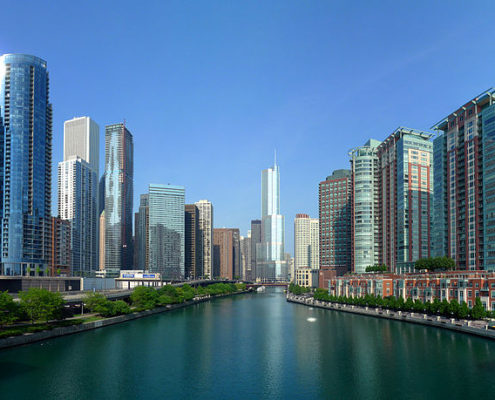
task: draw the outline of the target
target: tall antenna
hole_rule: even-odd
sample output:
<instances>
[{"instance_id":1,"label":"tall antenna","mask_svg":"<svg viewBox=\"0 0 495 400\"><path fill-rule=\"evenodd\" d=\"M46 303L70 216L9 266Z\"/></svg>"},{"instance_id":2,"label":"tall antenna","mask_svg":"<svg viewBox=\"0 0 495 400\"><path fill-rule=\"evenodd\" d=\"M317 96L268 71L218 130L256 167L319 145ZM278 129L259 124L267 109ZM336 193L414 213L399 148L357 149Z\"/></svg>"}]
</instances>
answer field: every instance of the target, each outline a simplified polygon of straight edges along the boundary
<instances>
[{"instance_id":1,"label":"tall antenna","mask_svg":"<svg viewBox=\"0 0 495 400\"><path fill-rule=\"evenodd\" d=\"M274 167L276 167L277 163L277 159L276 148L274 150Z\"/></svg>"}]
</instances>

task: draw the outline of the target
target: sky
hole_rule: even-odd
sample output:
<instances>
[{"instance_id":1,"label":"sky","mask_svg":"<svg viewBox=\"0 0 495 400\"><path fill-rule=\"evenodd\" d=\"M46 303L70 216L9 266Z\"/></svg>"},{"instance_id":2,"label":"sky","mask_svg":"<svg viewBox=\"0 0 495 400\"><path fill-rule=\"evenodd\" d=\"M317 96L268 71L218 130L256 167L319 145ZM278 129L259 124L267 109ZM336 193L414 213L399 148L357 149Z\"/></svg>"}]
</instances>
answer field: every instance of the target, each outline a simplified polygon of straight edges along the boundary
<instances>
[{"instance_id":1,"label":"sky","mask_svg":"<svg viewBox=\"0 0 495 400\"><path fill-rule=\"evenodd\" d=\"M148 183L168 183L186 186L186 203L208 198L214 205L215 227L238 227L245 236L252 220L261 217L261 171L271 166L276 148L281 180L281 209L286 219L286 251L293 253L293 219L298 212L318 217L318 183L336 169L349 168L348 150L364 144L368 138L383 140L399 126L425 130L485 90L495 85L495 36L492 29L495 6L494 1L297 1L293 0L233 1L48 1L2 0L2 23L0 27L0 53L27 53L46 59L50 76L50 95L54 110L53 155L53 210L56 215L56 166L63 156L63 121L87 114L100 125L100 171L104 170L104 125L125 121L134 138L134 208L139 207L139 194L147 192Z\"/></svg>"}]
</instances>

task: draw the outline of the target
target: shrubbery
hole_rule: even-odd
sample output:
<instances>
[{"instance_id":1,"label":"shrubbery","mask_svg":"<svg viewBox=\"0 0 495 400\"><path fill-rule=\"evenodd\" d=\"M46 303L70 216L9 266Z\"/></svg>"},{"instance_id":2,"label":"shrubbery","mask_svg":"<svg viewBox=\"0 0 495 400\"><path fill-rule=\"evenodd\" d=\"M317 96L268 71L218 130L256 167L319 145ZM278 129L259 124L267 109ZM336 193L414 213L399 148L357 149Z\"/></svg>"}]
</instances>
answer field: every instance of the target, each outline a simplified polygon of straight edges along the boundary
<instances>
[{"instance_id":1,"label":"shrubbery","mask_svg":"<svg viewBox=\"0 0 495 400\"><path fill-rule=\"evenodd\" d=\"M293 283L292 282L289 286L289 292L295 294L295 295L299 295L310 292L310 289L306 287L300 286Z\"/></svg>"}]
</instances>

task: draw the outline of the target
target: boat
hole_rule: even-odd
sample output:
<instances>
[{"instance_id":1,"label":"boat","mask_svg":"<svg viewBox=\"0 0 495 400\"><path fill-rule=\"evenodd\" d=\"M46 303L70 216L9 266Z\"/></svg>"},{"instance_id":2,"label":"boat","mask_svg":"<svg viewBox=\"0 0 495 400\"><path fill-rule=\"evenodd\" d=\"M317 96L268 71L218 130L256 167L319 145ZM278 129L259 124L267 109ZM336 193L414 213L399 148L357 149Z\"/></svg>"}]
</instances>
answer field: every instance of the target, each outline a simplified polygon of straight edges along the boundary
<instances>
[{"instance_id":1,"label":"boat","mask_svg":"<svg viewBox=\"0 0 495 400\"><path fill-rule=\"evenodd\" d=\"M266 288L265 286L260 286L262 287L258 287L257 290L258 293L262 293L265 292Z\"/></svg>"}]
</instances>

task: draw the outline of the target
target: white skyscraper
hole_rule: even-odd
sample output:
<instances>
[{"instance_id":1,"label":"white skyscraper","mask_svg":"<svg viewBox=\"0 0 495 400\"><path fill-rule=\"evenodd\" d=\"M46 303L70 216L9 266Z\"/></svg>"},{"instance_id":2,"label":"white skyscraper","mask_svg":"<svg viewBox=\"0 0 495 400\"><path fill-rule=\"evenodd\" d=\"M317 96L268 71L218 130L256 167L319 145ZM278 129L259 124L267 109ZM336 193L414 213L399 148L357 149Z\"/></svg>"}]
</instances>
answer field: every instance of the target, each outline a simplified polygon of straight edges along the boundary
<instances>
[{"instance_id":1,"label":"white skyscraper","mask_svg":"<svg viewBox=\"0 0 495 400\"><path fill-rule=\"evenodd\" d=\"M288 276L287 265L284 255L284 247L285 233L284 216L280 214L280 183L279 168L275 161L273 167L262 171L262 193L261 198L262 220L262 234L261 243L257 243L257 269L256 274L258 279L262 281L287 281Z\"/></svg>"},{"instance_id":2,"label":"white skyscraper","mask_svg":"<svg viewBox=\"0 0 495 400\"><path fill-rule=\"evenodd\" d=\"M77 275L86 275L98 268L98 189L99 129L97 124L88 117L81 117L64 122L64 161L60 162L58 168L58 211L60 218L71 221L72 274Z\"/></svg>"},{"instance_id":3,"label":"white skyscraper","mask_svg":"<svg viewBox=\"0 0 495 400\"><path fill-rule=\"evenodd\" d=\"M304 268L319 269L319 219L315 218L311 218L306 214L297 214L294 223L294 259L296 269Z\"/></svg>"},{"instance_id":4,"label":"white skyscraper","mask_svg":"<svg viewBox=\"0 0 495 400\"><path fill-rule=\"evenodd\" d=\"M195 203L199 211L199 228L201 236L201 243L203 250L203 276L212 279L213 275L213 223L214 219L213 214L213 207L211 202L207 200L201 200Z\"/></svg>"}]
</instances>

